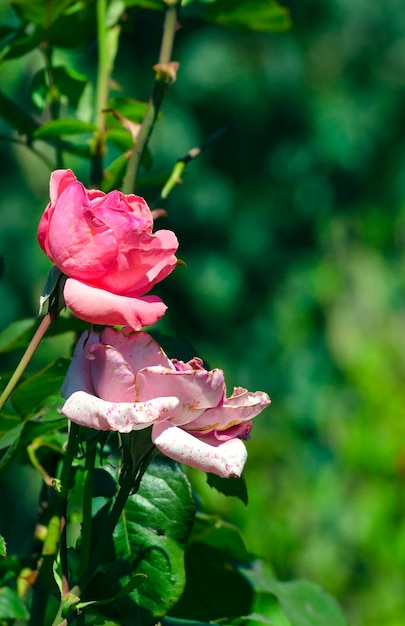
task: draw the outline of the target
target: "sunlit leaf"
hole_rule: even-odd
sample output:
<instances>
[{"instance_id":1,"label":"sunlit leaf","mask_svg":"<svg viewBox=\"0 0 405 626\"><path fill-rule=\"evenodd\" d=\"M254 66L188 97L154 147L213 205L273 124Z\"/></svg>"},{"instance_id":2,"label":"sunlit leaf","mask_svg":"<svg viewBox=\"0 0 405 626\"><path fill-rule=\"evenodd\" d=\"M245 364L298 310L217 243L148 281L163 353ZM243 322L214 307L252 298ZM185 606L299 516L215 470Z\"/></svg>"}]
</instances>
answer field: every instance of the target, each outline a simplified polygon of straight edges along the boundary
<instances>
[{"instance_id":1,"label":"sunlit leaf","mask_svg":"<svg viewBox=\"0 0 405 626\"><path fill-rule=\"evenodd\" d=\"M273 0L218 0L200 15L205 19L239 30L248 30L264 32L281 31L288 29L290 25L289 11Z\"/></svg>"},{"instance_id":2,"label":"sunlit leaf","mask_svg":"<svg viewBox=\"0 0 405 626\"><path fill-rule=\"evenodd\" d=\"M29 619L29 614L25 604L13 589L6 587L2 587L0 590L0 620L23 620L25 621Z\"/></svg>"},{"instance_id":3,"label":"sunlit leaf","mask_svg":"<svg viewBox=\"0 0 405 626\"><path fill-rule=\"evenodd\" d=\"M7 549L5 540L1 535L0 538L0 557L6 557L7 555Z\"/></svg>"},{"instance_id":4,"label":"sunlit leaf","mask_svg":"<svg viewBox=\"0 0 405 626\"><path fill-rule=\"evenodd\" d=\"M315 584L305 580L299 580L284 582L280 582L267 573L260 565L260 563L256 563L251 569L245 569L241 570L252 584L256 592L268 593L276 597L283 612L292 626L344 626L348 626L345 618L336 601L321 588Z\"/></svg>"},{"instance_id":5,"label":"sunlit leaf","mask_svg":"<svg viewBox=\"0 0 405 626\"><path fill-rule=\"evenodd\" d=\"M67 135L72 135L95 132L98 128L94 124L75 119L57 119L42 125L34 132L33 137L36 139L47 137L61 137Z\"/></svg>"},{"instance_id":6,"label":"sunlit leaf","mask_svg":"<svg viewBox=\"0 0 405 626\"><path fill-rule=\"evenodd\" d=\"M14 322L0 333L0 353L3 353L20 348L26 347L29 343L34 333L40 322L34 319L30 318ZM62 334L68 332L74 332L76 333L84 331L89 326L85 323L75 318L60 317L52 324L48 334L50 337Z\"/></svg>"}]
</instances>

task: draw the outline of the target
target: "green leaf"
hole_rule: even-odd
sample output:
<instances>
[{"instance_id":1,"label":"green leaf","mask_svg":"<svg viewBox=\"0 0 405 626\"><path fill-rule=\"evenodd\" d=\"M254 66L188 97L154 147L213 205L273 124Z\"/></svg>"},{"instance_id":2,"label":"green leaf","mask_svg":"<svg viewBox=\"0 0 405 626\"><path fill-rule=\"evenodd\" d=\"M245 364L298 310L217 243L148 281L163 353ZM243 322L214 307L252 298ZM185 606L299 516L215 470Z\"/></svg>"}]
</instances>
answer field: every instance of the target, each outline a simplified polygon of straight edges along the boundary
<instances>
[{"instance_id":1,"label":"green leaf","mask_svg":"<svg viewBox=\"0 0 405 626\"><path fill-rule=\"evenodd\" d=\"M246 482L243 477L237 478L222 478L213 474L207 473L207 481L208 485L224 495L229 496L238 497L246 506L248 503L248 496Z\"/></svg>"},{"instance_id":2,"label":"green leaf","mask_svg":"<svg viewBox=\"0 0 405 626\"><path fill-rule=\"evenodd\" d=\"M57 66L52 68L52 87L50 87L46 69L41 69L34 75L31 88L31 96L34 103L39 110L43 111L47 105L55 99L59 99L66 102L73 108L77 108L81 97L88 82L87 77L65 66Z\"/></svg>"},{"instance_id":3,"label":"green leaf","mask_svg":"<svg viewBox=\"0 0 405 626\"><path fill-rule=\"evenodd\" d=\"M91 123L76 119L58 119L44 124L37 129L33 134L34 139L38 139L48 137L53 137L58 138L67 135L71 135L87 133L92 133L97 130L97 126Z\"/></svg>"},{"instance_id":4,"label":"green leaf","mask_svg":"<svg viewBox=\"0 0 405 626\"><path fill-rule=\"evenodd\" d=\"M266 32L287 30L291 24L288 10L282 7L274 0L218 0L205 11L201 15L204 19L224 25L240 31L253 31Z\"/></svg>"},{"instance_id":5,"label":"green leaf","mask_svg":"<svg viewBox=\"0 0 405 626\"><path fill-rule=\"evenodd\" d=\"M340 608L334 599L319 586L311 582L303 580L280 582L268 574L256 563L252 569L241 570L250 581L256 592L268 593L276 597L284 614L292 626L347 626L347 622Z\"/></svg>"},{"instance_id":6,"label":"green leaf","mask_svg":"<svg viewBox=\"0 0 405 626\"><path fill-rule=\"evenodd\" d=\"M0 478L12 462L22 454L26 453L26 448L37 438L49 436L51 437L63 427L66 427L68 420L58 413L56 406L51 406L49 409L45 408L35 417L20 424L8 432L0 438L0 449L8 448L0 462ZM60 404L61 398L49 398L49 403Z\"/></svg>"},{"instance_id":7,"label":"green leaf","mask_svg":"<svg viewBox=\"0 0 405 626\"><path fill-rule=\"evenodd\" d=\"M153 621L162 616L177 602L183 590L185 581L184 564L184 551L194 518L194 503L188 481L179 465L164 457L159 457L153 462L144 476L138 493L128 499L122 516L114 532L115 555L117 559L131 563L135 573L145 573L147 577L140 587L130 594L130 598L152 616Z\"/></svg>"},{"instance_id":8,"label":"green leaf","mask_svg":"<svg viewBox=\"0 0 405 626\"><path fill-rule=\"evenodd\" d=\"M147 107L147 103L128 97L116 97L108 101L106 109L108 111L115 111L124 118L136 123L141 123L146 113ZM107 127L113 126L117 126L117 121L119 125L119 121L114 117L113 113L107 113Z\"/></svg>"},{"instance_id":9,"label":"green leaf","mask_svg":"<svg viewBox=\"0 0 405 626\"><path fill-rule=\"evenodd\" d=\"M5 540L1 535L0 538L0 557L6 557L7 555L7 549Z\"/></svg>"},{"instance_id":10,"label":"green leaf","mask_svg":"<svg viewBox=\"0 0 405 626\"><path fill-rule=\"evenodd\" d=\"M107 193L112 190L120 187L124 177L126 170L129 158L125 153L116 159L108 166L104 172L104 177L101 186L101 190Z\"/></svg>"},{"instance_id":11,"label":"green leaf","mask_svg":"<svg viewBox=\"0 0 405 626\"><path fill-rule=\"evenodd\" d=\"M211 622L205 622L192 620L188 620L174 617L165 617L162 621L162 626L208 626L215 623Z\"/></svg>"},{"instance_id":12,"label":"green leaf","mask_svg":"<svg viewBox=\"0 0 405 626\"><path fill-rule=\"evenodd\" d=\"M124 0L125 5L127 8L136 6L141 8L145 8L147 9L163 11L166 6L163 0Z\"/></svg>"},{"instance_id":13,"label":"green leaf","mask_svg":"<svg viewBox=\"0 0 405 626\"><path fill-rule=\"evenodd\" d=\"M44 0L11 0L10 4L15 10L23 21L27 22L31 22L37 25L47 28L54 22L68 6L72 4L72 0L47 0L45 3Z\"/></svg>"},{"instance_id":14,"label":"green leaf","mask_svg":"<svg viewBox=\"0 0 405 626\"><path fill-rule=\"evenodd\" d=\"M239 530L234 526L215 516L206 515L199 513L196 518L191 538L186 551L186 586L183 594L173 610L174 615L178 617L203 621L215 620L226 615L245 615L251 612L253 600L253 590L251 584L239 571L239 565L249 563L250 559ZM205 594L200 594L203 587Z\"/></svg>"},{"instance_id":15,"label":"green leaf","mask_svg":"<svg viewBox=\"0 0 405 626\"><path fill-rule=\"evenodd\" d=\"M11 397L12 405L23 417L33 413L40 405L42 401L50 396L59 394L61 386L65 377L71 360L65 357L61 357L42 370L26 380L17 387Z\"/></svg>"},{"instance_id":16,"label":"green leaf","mask_svg":"<svg viewBox=\"0 0 405 626\"><path fill-rule=\"evenodd\" d=\"M0 353L2 353L17 349L26 347L31 340L34 333L40 322L31 318L14 322L0 333ZM52 325L49 333L50 337L69 332L79 333L87 329L87 324L75 318L71 318L59 317Z\"/></svg>"},{"instance_id":17,"label":"green leaf","mask_svg":"<svg viewBox=\"0 0 405 626\"><path fill-rule=\"evenodd\" d=\"M29 618L29 613L23 601L12 588L2 587L0 590L0 620L20 620L27 621Z\"/></svg>"},{"instance_id":18,"label":"green leaf","mask_svg":"<svg viewBox=\"0 0 405 626\"><path fill-rule=\"evenodd\" d=\"M38 124L22 109L14 102L2 93L0 91L0 115L11 127L19 132L19 133L31 136L38 127Z\"/></svg>"}]
</instances>

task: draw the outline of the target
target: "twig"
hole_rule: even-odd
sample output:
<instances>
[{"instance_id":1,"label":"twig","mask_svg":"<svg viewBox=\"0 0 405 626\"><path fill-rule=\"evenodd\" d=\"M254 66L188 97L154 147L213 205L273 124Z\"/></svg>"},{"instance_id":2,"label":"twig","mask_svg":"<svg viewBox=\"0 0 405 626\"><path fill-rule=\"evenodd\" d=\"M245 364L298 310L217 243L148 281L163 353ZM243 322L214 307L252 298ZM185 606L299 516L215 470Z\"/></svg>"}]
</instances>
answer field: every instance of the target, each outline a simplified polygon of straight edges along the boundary
<instances>
[{"instance_id":1,"label":"twig","mask_svg":"<svg viewBox=\"0 0 405 626\"><path fill-rule=\"evenodd\" d=\"M151 95L148 104L147 110L129 160L123 184L123 191L126 195L134 192L139 169L143 154L152 133L157 116L166 91L166 87L167 83L174 80L177 67L171 62L171 58L174 40L177 27L177 19L181 0L172 0L172 2L166 1L166 10L163 30L163 34L158 64L154 66L156 73Z\"/></svg>"}]
</instances>

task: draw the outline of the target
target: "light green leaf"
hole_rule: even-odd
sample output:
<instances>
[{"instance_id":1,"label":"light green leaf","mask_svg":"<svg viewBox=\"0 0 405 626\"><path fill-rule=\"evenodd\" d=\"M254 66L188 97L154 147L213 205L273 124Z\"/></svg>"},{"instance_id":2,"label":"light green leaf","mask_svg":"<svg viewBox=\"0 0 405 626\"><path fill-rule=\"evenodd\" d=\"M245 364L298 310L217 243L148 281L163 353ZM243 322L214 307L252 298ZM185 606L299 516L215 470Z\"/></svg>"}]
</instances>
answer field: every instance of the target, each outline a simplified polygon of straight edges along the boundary
<instances>
[{"instance_id":1,"label":"light green leaf","mask_svg":"<svg viewBox=\"0 0 405 626\"><path fill-rule=\"evenodd\" d=\"M6 557L7 555L7 549L5 540L1 535L0 538L0 557Z\"/></svg>"},{"instance_id":2,"label":"light green leaf","mask_svg":"<svg viewBox=\"0 0 405 626\"><path fill-rule=\"evenodd\" d=\"M27 621L29 618L29 613L23 601L12 588L2 587L0 590L0 620L20 620Z\"/></svg>"},{"instance_id":3,"label":"light green leaf","mask_svg":"<svg viewBox=\"0 0 405 626\"><path fill-rule=\"evenodd\" d=\"M14 322L0 333L0 353L4 353L13 350L26 347L32 338L34 333L40 322L32 318L28 318ZM78 333L84 331L88 326L86 323L74 318L59 317L52 325L48 335L54 336L68 332L73 332Z\"/></svg>"},{"instance_id":4,"label":"light green leaf","mask_svg":"<svg viewBox=\"0 0 405 626\"><path fill-rule=\"evenodd\" d=\"M75 119L61 119L59 120L54 120L39 127L33 134L34 139L54 137L61 137L67 135L71 135L96 132L97 128L94 124Z\"/></svg>"},{"instance_id":5,"label":"light green leaf","mask_svg":"<svg viewBox=\"0 0 405 626\"><path fill-rule=\"evenodd\" d=\"M200 15L202 18L242 31L255 31L266 32L287 30L291 24L288 10L279 5L275 0L218 0Z\"/></svg>"},{"instance_id":6,"label":"light green leaf","mask_svg":"<svg viewBox=\"0 0 405 626\"><path fill-rule=\"evenodd\" d=\"M335 600L316 584L305 580L299 580L284 582L280 582L267 573L260 565L260 563L256 563L251 569L240 569L252 584L256 592L267 593L275 596L284 614L292 626L347 626L347 622L341 610Z\"/></svg>"}]
</instances>

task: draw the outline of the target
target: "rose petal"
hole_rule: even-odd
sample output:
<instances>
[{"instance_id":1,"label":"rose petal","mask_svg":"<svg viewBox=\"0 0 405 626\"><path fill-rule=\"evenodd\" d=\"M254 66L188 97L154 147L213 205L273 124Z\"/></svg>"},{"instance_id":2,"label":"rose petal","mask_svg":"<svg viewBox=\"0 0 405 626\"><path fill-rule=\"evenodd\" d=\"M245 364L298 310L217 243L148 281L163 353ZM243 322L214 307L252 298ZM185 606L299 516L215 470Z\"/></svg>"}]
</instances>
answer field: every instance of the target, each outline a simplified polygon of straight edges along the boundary
<instances>
[{"instance_id":1,"label":"rose petal","mask_svg":"<svg viewBox=\"0 0 405 626\"><path fill-rule=\"evenodd\" d=\"M209 408L200 416L193 421L192 425L193 429L202 433L206 433L215 430L221 431L230 429L245 421L249 421L267 407L271 402L269 396L264 392L249 392L245 389L237 387L238 395L233 395L228 399L225 400L223 405Z\"/></svg>"},{"instance_id":2,"label":"rose petal","mask_svg":"<svg viewBox=\"0 0 405 626\"><path fill-rule=\"evenodd\" d=\"M166 422L155 423L152 430L152 440L161 453L172 459L203 471L213 473L223 478L240 477L247 457L247 451L241 439L233 439L222 443L214 440L210 443L196 437L185 431Z\"/></svg>"},{"instance_id":3,"label":"rose petal","mask_svg":"<svg viewBox=\"0 0 405 626\"><path fill-rule=\"evenodd\" d=\"M175 414L171 419L172 424L183 425L194 420L208 407L216 406L222 399L225 387L223 372L217 368L211 371L203 370L191 371L173 371L157 367L149 367L140 371L136 378L136 388L137 394L136 399L142 401L148 400L156 396L163 396L172 395L178 397L180 402Z\"/></svg>"},{"instance_id":4,"label":"rose petal","mask_svg":"<svg viewBox=\"0 0 405 626\"><path fill-rule=\"evenodd\" d=\"M73 356L61 389L61 396L67 398L77 391L84 391L90 394L94 394L95 390L92 380L92 360L88 358L88 349L91 344L98 343L99 339L99 334L84 332L77 343L74 352Z\"/></svg>"},{"instance_id":5,"label":"rose petal","mask_svg":"<svg viewBox=\"0 0 405 626\"><path fill-rule=\"evenodd\" d=\"M104 344L112 346L121 353L122 357L131 367L134 373L138 373L139 370L153 366L160 366L174 370L174 367L171 362L157 342L148 334L144 332L132 332L129 328L125 328L120 332L112 328L106 328L102 333L100 337L100 342Z\"/></svg>"},{"instance_id":6,"label":"rose petal","mask_svg":"<svg viewBox=\"0 0 405 626\"><path fill-rule=\"evenodd\" d=\"M118 245L113 232L104 222L93 216L85 189L81 183L73 182L62 192L57 201L49 224L48 235L50 258L61 271L71 277L85 281L92 282L103 275L112 265L118 255Z\"/></svg>"},{"instance_id":7,"label":"rose petal","mask_svg":"<svg viewBox=\"0 0 405 626\"><path fill-rule=\"evenodd\" d=\"M78 391L72 394L65 403L61 411L68 419L77 424L99 430L108 430L126 433L145 428L162 418L176 407L179 399L173 397L157 398L147 402L137 403L120 402L118 403L108 402L82 391Z\"/></svg>"},{"instance_id":8,"label":"rose petal","mask_svg":"<svg viewBox=\"0 0 405 626\"><path fill-rule=\"evenodd\" d=\"M136 330L140 330L144 327L155 323L159 318L163 316L167 308L165 304L156 296L131 297L121 296L90 286L69 277L65 283L64 292L65 303L78 318L95 324L106 325L124 325Z\"/></svg>"}]
</instances>

